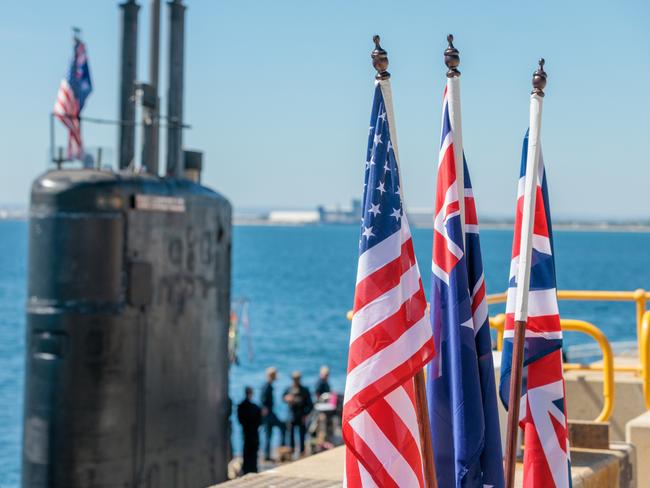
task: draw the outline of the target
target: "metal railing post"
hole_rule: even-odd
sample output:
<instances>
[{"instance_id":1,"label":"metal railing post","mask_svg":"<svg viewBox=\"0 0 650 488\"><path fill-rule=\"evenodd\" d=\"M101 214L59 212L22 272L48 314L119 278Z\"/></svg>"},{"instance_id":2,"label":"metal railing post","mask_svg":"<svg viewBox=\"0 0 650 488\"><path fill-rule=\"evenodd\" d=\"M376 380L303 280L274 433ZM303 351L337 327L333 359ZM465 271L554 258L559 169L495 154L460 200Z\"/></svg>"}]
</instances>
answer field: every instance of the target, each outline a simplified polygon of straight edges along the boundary
<instances>
[{"instance_id":1,"label":"metal railing post","mask_svg":"<svg viewBox=\"0 0 650 488\"><path fill-rule=\"evenodd\" d=\"M647 411L650 411L650 311L644 313L642 318L639 351L643 388L644 400Z\"/></svg>"}]
</instances>

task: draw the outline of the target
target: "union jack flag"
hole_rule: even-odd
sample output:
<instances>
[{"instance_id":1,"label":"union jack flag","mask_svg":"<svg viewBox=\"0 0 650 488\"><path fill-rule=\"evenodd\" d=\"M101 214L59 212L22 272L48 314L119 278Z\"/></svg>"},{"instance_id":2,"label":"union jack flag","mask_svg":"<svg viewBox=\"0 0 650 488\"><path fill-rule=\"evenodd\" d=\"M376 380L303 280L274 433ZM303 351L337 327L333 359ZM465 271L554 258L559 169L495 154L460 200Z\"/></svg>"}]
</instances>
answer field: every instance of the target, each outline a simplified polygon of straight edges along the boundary
<instances>
[{"instance_id":1,"label":"union jack flag","mask_svg":"<svg viewBox=\"0 0 650 488\"><path fill-rule=\"evenodd\" d=\"M556 281L552 231L546 176L542 156L540 152L533 232L528 318L526 326L523 381L519 423L525 434L524 461L524 486L541 486L571 487L569 445L561 349L562 337L556 292ZM500 394L503 404L508 408L514 329L514 315L518 268L528 144L528 132L523 143L521 167L507 302L500 386Z\"/></svg>"},{"instance_id":2,"label":"union jack flag","mask_svg":"<svg viewBox=\"0 0 650 488\"><path fill-rule=\"evenodd\" d=\"M376 83L370 126L365 172L359 257L350 341L348 368L343 411L343 435L346 447L346 487L424 487L423 466L414 391L413 377L434 355L431 327L426 311L427 305L400 191L400 182L393 127L389 128L391 110L388 80Z\"/></svg>"},{"instance_id":3,"label":"union jack flag","mask_svg":"<svg viewBox=\"0 0 650 488\"><path fill-rule=\"evenodd\" d=\"M62 79L54 107L53 113L69 131L67 155L70 159L83 158L83 147L80 123L80 113L84 106L86 99L92 90L92 84L86 52L85 44L75 36L72 61L66 77Z\"/></svg>"},{"instance_id":4,"label":"union jack flag","mask_svg":"<svg viewBox=\"0 0 650 488\"><path fill-rule=\"evenodd\" d=\"M464 194L459 195L454 152L454 133L450 119L448 93L446 88L443 100L442 132L437 179L432 270L431 318L438 357L429 364L427 391L436 471L440 486L449 487L503 486L504 482L495 382L485 285L475 204L467 165L464 160ZM465 243L462 230L460 198L464 199L465 221Z\"/></svg>"}]
</instances>

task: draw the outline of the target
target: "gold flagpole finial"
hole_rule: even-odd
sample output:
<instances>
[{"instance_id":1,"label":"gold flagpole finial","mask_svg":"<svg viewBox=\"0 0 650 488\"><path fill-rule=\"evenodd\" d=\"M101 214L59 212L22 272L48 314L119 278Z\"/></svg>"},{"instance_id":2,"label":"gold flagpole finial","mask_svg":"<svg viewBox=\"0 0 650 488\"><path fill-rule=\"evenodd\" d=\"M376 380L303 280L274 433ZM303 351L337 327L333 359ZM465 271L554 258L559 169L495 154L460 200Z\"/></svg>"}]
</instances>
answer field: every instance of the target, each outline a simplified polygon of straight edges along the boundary
<instances>
[{"instance_id":1,"label":"gold flagpole finial","mask_svg":"<svg viewBox=\"0 0 650 488\"><path fill-rule=\"evenodd\" d=\"M444 53L444 59L445 63L448 68L447 75L448 78L458 77L461 73L457 68L460 62L459 51L454 47L453 42L454 38L452 34L447 35L448 46Z\"/></svg>"},{"instance_id":2,"label":"gold flagpole finial","mask_svg":"<svg viewBox=\"0 0 650 488\"><path fill-rule=\"evenodd\" d=\"M532 80L533 89L531 94L535 94L541 97L544 97L544 89L546 85L547 81L547 74L544 70L544 66L545 62L544 58L539 59L539 68L534 72Z\"/></svg>"},{"instance_id":3,"label":"gold flagpole finial","mask_svg":"<svg viewBox=\"0 0 650 488\"><path fill-rule=\"evenodd\" d=\"M375 48L372 52L371 55L373 67L376 69L377 73L375 77L378 80L385 80L390 78L390 74L387 69L389 63L387 53L380 45L380 39L379 35L373 36L373 41L375 44Z\"/></svg>"}]
</instances>

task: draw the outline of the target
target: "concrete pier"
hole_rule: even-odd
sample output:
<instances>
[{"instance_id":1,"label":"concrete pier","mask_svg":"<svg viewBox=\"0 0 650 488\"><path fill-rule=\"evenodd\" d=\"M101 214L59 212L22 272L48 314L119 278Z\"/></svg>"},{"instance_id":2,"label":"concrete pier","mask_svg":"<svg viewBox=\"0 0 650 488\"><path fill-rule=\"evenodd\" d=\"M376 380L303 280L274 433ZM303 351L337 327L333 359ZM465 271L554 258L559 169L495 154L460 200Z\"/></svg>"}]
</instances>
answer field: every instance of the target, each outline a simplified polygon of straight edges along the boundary
<instances>
[{"instance_id":1,"label":"concrete pier","mask_svg":"<svg viewBox=\"0 0 650 488\"><path fill-rule=\"evenodd\" d=\"M342 487L344 467L345 447L340 447L257 474L250 474L238 479L215 486L221 488L269 488L273 487L294 488L333 488ZM636 486L634 478L635 466L635 451L630 445L623 443L612 443L608 449L571 449L573 488L628 488ZM517 464L516 486L521 488L523 475L522 464Z\"/></svg>"}]
</instances>

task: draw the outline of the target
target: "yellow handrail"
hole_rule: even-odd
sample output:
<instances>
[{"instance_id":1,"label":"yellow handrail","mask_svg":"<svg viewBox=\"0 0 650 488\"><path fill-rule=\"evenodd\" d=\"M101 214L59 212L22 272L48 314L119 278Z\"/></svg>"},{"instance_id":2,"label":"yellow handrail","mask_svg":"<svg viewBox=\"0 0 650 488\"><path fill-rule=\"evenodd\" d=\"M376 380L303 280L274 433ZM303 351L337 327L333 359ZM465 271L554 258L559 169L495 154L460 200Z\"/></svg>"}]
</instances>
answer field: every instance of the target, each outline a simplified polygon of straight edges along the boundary
<instances>
[{"instance_id":1,"label":"yellow handrail","mask_svg":"<svg viewBox=\"0 0 650 488\"><path fill-rule=\"evenodd\" d=\"M650 411L650 333L650 311L643 313L642 320L639 355L641 366L644 399L646 407L646 409Z\"/></svg>"},{"instance_id":2,"label":"yellow handrail","mask_svg":"<svg viewBox=\"0 0 650 488\"><path fill-rule=\"evenodd\" d=\"M604 401L602 409L595 421L600 422L604 422L609 419L613 411L614 395L614 357L610 344L603 332L594 325L586 321L567 319L561 319L560 323L562 330L581 332L589 335L596 340L600 347L603 355L603 366L599 368L591 365L585 365L574 363L568 363L563 365L564 371L575 370L603 370L604 375L603 388L603 395ZM503 344L503 336L506 318L505 314L499 314L494 317L489 318L490 326L497 331L497 350L501 351ZM650 337L650 311L647 314L647 324L646 328L649 339Z\"/></svg>"},{"instance_id":3,"label":"yellow handrail","mask_svg":"<svg viewBox=\"0 0 650 488\"><path fill-rule=\"evenodd\" d=\"M606 422L612 414L614 401L614 356L609 342L603 332L593 324L582 320L565 319L561 319L561 330L581 332L591 336L600 346L603 356L603 407L595 422ZM564 371L590 369L589 367L581 364L572 363L564 364Z\"/></svg>"},{"instance_id":4,"label":"yellow handrail","mask_svg":"<svg viewBox=\"0 0 650 488\"><path fill-rule=\"evenodd\" d=\"M646 311L646 305L650 298L650 292L643 289L638 289L633 291L611 291L589 290L558 290L557 295L559 300L598 301L620 301L635 302L636 306L636 315L637 337L639 352L641 348L641 325L643 316ZM488 305L492 304L505 303L507 299L507 291L502 293L492 294L487 296Z\"/></svg>"}]
</instances>

